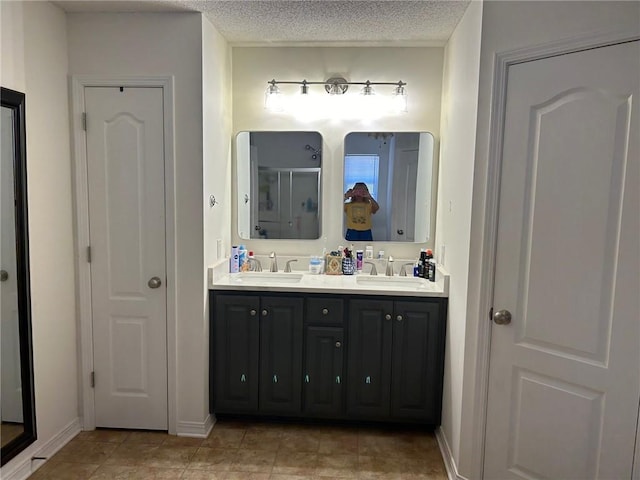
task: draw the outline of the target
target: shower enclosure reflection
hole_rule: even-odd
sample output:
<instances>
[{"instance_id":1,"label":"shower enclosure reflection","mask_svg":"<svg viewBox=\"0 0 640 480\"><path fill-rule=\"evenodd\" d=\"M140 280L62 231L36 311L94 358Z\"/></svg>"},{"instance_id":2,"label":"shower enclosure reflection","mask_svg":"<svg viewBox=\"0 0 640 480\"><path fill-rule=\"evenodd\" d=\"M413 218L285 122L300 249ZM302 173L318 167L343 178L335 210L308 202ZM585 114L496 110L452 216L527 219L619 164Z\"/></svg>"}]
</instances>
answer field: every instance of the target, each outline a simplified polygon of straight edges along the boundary
<instances>
[{"instance_id":1,"label":"shower enclosure reflection","mask_svg":"<svg viewBox=\"0 0 640 480\"><path fill-rule=\"evenodd\" d=\"M318 132L239 132L236 139L236 149L238 189L238 231L241 239L316 239L320 237L321 190L322 138Z\"/></svg>"}]
</instances>

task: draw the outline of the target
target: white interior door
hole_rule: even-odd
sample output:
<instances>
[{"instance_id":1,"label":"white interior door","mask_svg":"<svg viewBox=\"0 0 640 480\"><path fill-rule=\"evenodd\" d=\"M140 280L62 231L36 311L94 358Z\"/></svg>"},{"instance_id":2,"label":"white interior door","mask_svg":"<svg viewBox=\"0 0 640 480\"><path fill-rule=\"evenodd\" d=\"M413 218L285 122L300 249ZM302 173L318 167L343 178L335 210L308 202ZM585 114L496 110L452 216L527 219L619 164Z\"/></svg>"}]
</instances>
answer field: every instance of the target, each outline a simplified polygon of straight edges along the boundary
<instances>
[{"instance_id":1,"label":"white interior door","mask_svg":"<svg viewBox=\"0 0 640 480\"><path fill-rule=\"evenodd\" d=\"M401 149L396 152L395 159L393 177L393 195L392 199L393 211L390 235L390 241L408 241L413 242L415 238L415 225L416 193L417 187L418 160L419 154L418 149Z\"/></svg>"},{"instance_id":2,"label":"white interior door","mask_svg":"<svg viewBox=\"0 0 640 480\"><path fill-rule=\"evenodd\" d=\"M163 99L161 88L86 87L84 92L87 117L87 151L91 256L91 276L96 426L166 430L168 425L167 398L167 353L164 178Z\"/></svg>"},{"instance_id":3,"label":"white interior door","mask_svg":"<svg viewBox=\"0 0 640 480\"><path fill-rule=\"evenodd\" d=\"M494 310L508 310L512 315L512 323L492 326L484 479L630 479L640 396L640 334L639 155L640 45L638 41L514 65L509 68L499 208Z\"/></svg>"}]
</instances>

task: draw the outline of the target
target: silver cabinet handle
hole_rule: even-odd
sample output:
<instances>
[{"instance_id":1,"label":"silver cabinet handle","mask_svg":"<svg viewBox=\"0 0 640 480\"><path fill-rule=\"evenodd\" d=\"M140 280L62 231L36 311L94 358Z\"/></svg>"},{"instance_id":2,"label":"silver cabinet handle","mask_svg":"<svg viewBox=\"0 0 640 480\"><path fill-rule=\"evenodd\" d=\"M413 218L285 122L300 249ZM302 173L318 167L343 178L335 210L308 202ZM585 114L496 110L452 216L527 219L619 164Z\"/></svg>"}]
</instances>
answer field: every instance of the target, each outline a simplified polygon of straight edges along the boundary
<instances>
[{"instance_id":1,"label":"silver cabinet handle","mask_svg":"<svg viewBox=\"0 0 640 480\"><path fill-rule=\"evenodd\" d=\"M273 375L273 383L277 383L278 381L277 375Z\"/></svg>"},{"instance_id":2,"label":"silver cabinet handle","mask_svg":"<svg viewBox=\"0 0 640 480\"><path fill-rule=\"evenodd\" d=\"M242 374L241 377L240 381L242 382L246 382L246 378L245 374Z\"/></svg>"},{"instance_id":3,"label":"silver cabinet handle","mask_svg":"<svg viewBox=\"0 0 640 480\"><path fill-rule=\"evenodd\" d=\"M305 375L305 383L309 383L310 381L309 375L307 375L309 374Z\"/></svg>"},{"instance_id":4,"label":"silver cabinet handle","mask_svg":"<svg viewBox=\"0 0 640 480\"><path fill-rule=\"evenodd\" d=\"M153 289L156 289L160 287L162 283L160 278L156 276L153 276L148 282L148 286Z\"/></svg>"},{"instance_id":5,"label":"silver cabinet handle","mask_svg":"<svg viewBox=\"0 0 640 480\"><path fill-rule=\"evenodd\" d=\"M257 312L255 309L251 309L253 310L250 310L250 315L252 316L256 316Z\"/></svg>"},{"instance_id":6,"label":"silver cabinet handle","mask_svg":"<svg viewBox=\"0 0 640 480\"><path fill-rule=\"evenodd\" d=\"M399 322L403 320L403 316L401 315L397 315L396 320Z\"/></svg>"},{"instance_id":7,"label":"silver cabinet handle","mask_svg":"<svg viewBox=\"0 0 640 480\"><path fill-rule=\"evenodd\" d=\"M371 384L371 377L369 376L368 375L365 379L365 383L367 384Z\"/></svg>"},{"instance_id":8,"label":"silver cabinet handle","mask_svg":"<svg viewBox=\"0 0 640 480\"><path fill-rule=\"evenodd\" d=\"M335 347L338 348L340 348L342 344L340 343L342 342L338 341L335 343Z\"/></svg>"},{"instance_id":9,"label":"silver cabinet handle","mask_svg":"<svg viewBox=\"0 0 640 480\"><path fill-rule=\"evenodd\" d=\"M510 324L512 320L512 316L510 312L507 310L500 310L494 313L493 320L494 322L499 325L505 325Z\"/></svg>"},{"instance_id":10,"label":"silver cabinet handle","mask_svg":"<svg viewBox=\"0 0 640 480\"><path fill-rule=\"evenodd\" d=\"M329 311L327 308L323 308L322 310L322 314L325 315L326 315L330 312Z\"/></svg>"},{"instance_id":11,"label":"silver cabinet handle","mask_svg":"<svg viewBox=\"0 0 640 480\"><path fill-rule=\"evenodd\" d=\"M341 379L340 376L336 376L336 384L340 384L341 383Z\"/></svg>"},{"instance_id":12,"label":"silver cabinet handle","mask_svg":"<svg viewBox=\"0 0 640 480\"><path fill-rule=\"evenodd\" d=\"M385 317L386 320L391 320L391 318L392 318L390 314L386 314Z\"/></svg>"},{"instance_id":13,"label":"silver cabinet handle","mask_svg":"<svg viewBox=\"0 0 640 480\"><path fill-rule=\"evenodd\" d=\"M268 315L268 311L265 309L263 309L261 313L262 313L262 316L266 316Z\"/></svg>"}]
</instances>

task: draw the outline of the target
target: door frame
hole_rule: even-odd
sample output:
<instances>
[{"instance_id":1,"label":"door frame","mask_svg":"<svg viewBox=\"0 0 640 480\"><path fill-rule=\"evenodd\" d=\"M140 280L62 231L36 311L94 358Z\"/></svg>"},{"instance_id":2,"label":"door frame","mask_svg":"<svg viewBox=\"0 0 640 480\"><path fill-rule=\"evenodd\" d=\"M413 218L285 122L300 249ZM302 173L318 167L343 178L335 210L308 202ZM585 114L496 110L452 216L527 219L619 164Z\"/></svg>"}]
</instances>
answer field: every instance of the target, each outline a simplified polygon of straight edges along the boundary
<instances>
[{"instance_id":1,"label":"door frame","mask_svg":"<svg viewBox=\"0 0 640 480\"><path fill-rule=\"evenodd\" d=\"M481 213L480 251L478 301L468 305L468 313L472 313L473 322L468 323L467 339L475 344L475 348L467 351L473 353L464 360L463 391L473 386L471 404L473 413L468 421L462 421L461 429L469 431L467 449L460 448L461 452L470 451L469 478L484 478L484 463L489 380L489 365L492 324L488 315L493 304L498 225L499 194L506 109L507 84L510 67L514 65L616 44L640 40L637 31L619 31L578 36L547 43L495 53L493 64L493 80L491 97L488 156L483 197L485 206ZM640 466L636 460L633 467L632 479L640 479ZM640 447L636 440L636 459L640 458Z\"/></svg>"},{"instance_id":2,"label":"door frame","mask_svg":"<svg viewBox=\"0 0 640 480\"><path fill-rule=\"evenodd\" d=\"M141 87L162 88L164 123L165 222L166 282L167 293L166 306L167 338L167 383L168 433L177 434L177 336L176 327L177 323L176 248L174 115L174 76L74 75L70 77L71 85L73 176L74 198L76 274L78 299L76 309L78 320L79 401L82 414L81 422L83 430L95 430L95 392L91 384L91 373L94 369L93 356L93 334L91 292L91 266L87 256L87 247L90 243L89 230L89 212L86 139L86 132L83 127L83 115L85 111L84 92L85 87Z\"/></svg>"}]
</instances>

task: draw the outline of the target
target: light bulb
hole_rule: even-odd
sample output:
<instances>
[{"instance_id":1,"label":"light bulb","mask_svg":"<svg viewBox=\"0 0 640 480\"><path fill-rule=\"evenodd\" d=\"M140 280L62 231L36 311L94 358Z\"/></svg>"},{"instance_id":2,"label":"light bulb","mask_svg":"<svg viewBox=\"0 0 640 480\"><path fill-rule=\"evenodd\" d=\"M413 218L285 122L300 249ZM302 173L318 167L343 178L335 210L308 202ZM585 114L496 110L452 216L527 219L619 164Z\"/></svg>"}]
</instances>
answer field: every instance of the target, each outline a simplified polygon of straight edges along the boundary
<instances>
[{"instance_id":1,"label":"light bulb","mask_svg":"<svg viewBox=\"0 0 640 480\"><path fill-rule=\"evenodd\" d=\"M265 109L274 112L278 112L283 110L283 106L282 95L279 89L275 84L276 83L271 81L265 93Z\"/></svg>"},{"instance_id":2,"label":"light bulb","mask_svg":"<svg viewBox=\"0 0 640 480\"><path fill-rule=\"evenodd\" d=\"M394 110L399 113L405 113L408 111L407 106L407 94L405 89L403 85L399 84L394 90L393 96L393 100Z\"/></svg>"}]
</instances>

